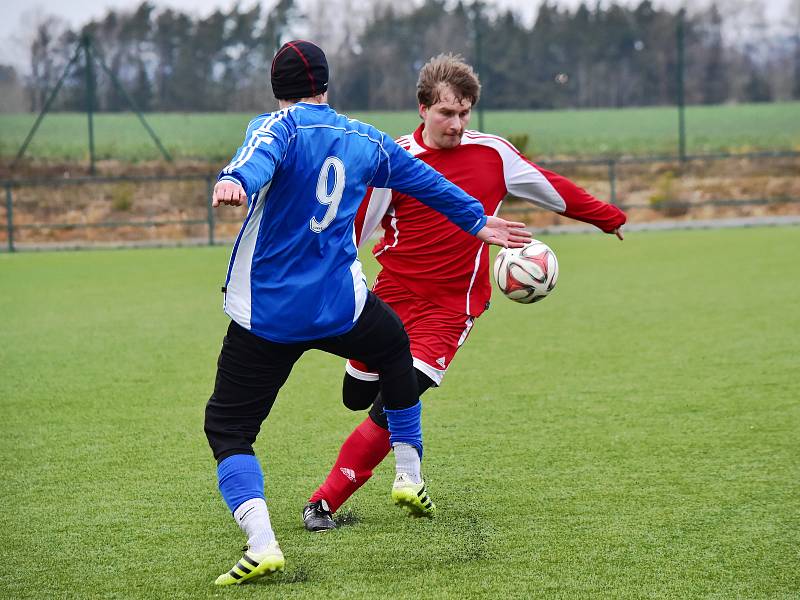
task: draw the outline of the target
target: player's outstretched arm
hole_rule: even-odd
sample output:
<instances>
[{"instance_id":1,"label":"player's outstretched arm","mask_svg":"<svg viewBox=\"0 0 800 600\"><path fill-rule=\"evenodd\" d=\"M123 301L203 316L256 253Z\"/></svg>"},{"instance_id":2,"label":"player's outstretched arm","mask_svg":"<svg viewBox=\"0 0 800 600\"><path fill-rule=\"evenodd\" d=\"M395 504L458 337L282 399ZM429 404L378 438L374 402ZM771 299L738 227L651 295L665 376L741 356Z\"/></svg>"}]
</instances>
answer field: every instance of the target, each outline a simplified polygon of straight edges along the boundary
<instances>
[{"instance_id":1,"label":"player's outstretched arm","mask_svg":"<svg viewBox=\"0 0 800 600\"><path fill-rule=\"evenodd\" d=\"M476 236L485 243L496 245L508 248L519 248L524 246L531 240L532 236L525 228L525 224L521 222L513 222L494 216L487 216L486 225L477 232Z\"/></svg>"},{"instance_id":2,"label":"player's outstretched arm","mask_svg":"<svg viewBox=\"0 0 800 600\"><path fill-rule=\"evenodd\" d=\"M507 190L511 194L541 207L558 213L570 218L592 224L606 233L614 233L621 241L623 237L621 227L626 221L626 214L616 206L601 201L565 177L537 166L504 140L495 137L495 142L493 146L498 152L503 162Z\"/></svg>"},{"instance_id":3,"label":"player's outstretched arm","mask_svg":"<svg viewBox=\"0 0 800 600\"><path fill-rule=\"evenodd\" d=\"M213 191L212 200L212 206L216 207L222 204L237 206L241 205L247 201L247 195L243 187L239 184L229 180L221 180L216 183Z\"/></svg>"}]
</instances>

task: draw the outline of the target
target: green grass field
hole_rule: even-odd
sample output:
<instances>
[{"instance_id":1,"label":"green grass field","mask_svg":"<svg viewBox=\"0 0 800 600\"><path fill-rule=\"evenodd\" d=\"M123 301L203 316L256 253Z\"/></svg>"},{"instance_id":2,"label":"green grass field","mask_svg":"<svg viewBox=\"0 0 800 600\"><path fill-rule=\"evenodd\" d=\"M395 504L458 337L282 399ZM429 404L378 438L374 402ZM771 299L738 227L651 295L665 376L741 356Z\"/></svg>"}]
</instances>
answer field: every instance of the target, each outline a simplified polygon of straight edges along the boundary
<instances>
[{"instance_id":1,"label":"green grass field","mask_svg":"<svg viewBox=\"0 0 800 600\"><path fill-rule=\"evenodd\" d=\"M677 154L678 118L675 107L560 111L486 111L484 130L501 135L528 135L527 152L536 157ZM687 152L694 153L788 149L800 150L800 102L790 103L687 107ZM253 115L230 113L202 114L161 114L147 114L147 119L172 154L180 159L227 160L241 142L244 130ZM138 160L160 158L157 148L133 114L100 114L95 117L96 155L100 158ZM88 160L88 131L86 115L57 113L47 115L26 154L33 158L57 160ZM35 120L35 115L0 115L0 157L14 157ZM351 113L354 117L369 122L395 136L406 134L418 125L419 118L414 111L402 112ZM471 127L478 128L478 117L475 113Z\"/></svg>"},{"instance_id":2,"label":"green grass field","mask_svg":"<svg viewBox=\"0 0 800 600\"><path fill-rule=\"evenodd\" d=\"M552 298L528 307L497 297L458 356L442 388L425 395L426 473L440 513L432 522L407 519L388 501L393 468L386 463L347 506L352 524L322 536L303 531L299 509L326 472L344 434L362 418L340 405L341 360L317 352L304 356L282 392L256 446L264 465L273 523L287 558L286 574L237 589L215 589L211 582L238 558L243 539L217 494L213 462L202 431L203 407L213 385L215 362L226 321L218 305L229 248L204 248L0 254L0 377L2 480L0 597L7 598L533 598L797 598L800 593L800 446L800 282L800 227L629 234L624 244L602 235L547 237L560 258L561 278Z\"/></svg>"}]
</instances>

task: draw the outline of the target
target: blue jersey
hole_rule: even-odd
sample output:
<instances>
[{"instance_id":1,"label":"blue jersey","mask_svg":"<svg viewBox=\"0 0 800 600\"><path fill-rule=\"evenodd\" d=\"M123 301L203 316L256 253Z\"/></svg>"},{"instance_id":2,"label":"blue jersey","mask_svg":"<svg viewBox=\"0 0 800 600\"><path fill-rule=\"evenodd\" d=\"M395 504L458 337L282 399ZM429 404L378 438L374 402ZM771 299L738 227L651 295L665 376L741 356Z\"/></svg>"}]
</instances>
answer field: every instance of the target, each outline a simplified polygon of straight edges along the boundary
<instances>
[{"instance_id":1,"label":"blue jersey","mask_svg":"<svg viewBox=\"0 0 800 600\"><path fill-rule=\"evenodd\" d=\"M226 280L225 311L236 323L265 339L284 343L331 337L348 332L361 314L367 295L367 286L357 255L354 225L355 215L368 186L396 189L412 196L443 213L465 231L475 234L486 224L484 209L478 202L396 144L391 138L373 127L338 114L326 104L298 103L288 108L257 117L249 124L243 145L218 178L239 181L248 195L248 212L233 249Z\"/></svg>"}]
</instances>

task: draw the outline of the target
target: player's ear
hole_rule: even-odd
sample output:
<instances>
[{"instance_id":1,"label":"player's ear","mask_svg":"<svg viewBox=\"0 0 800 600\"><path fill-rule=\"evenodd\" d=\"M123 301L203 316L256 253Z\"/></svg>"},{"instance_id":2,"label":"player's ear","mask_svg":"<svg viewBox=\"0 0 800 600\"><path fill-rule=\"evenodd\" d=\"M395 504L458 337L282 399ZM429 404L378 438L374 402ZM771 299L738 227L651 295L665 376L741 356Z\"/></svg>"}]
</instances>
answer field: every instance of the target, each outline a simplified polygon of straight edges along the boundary
<instances>
[{"instance_id":1,"label":"player's ear","mask_svg":"<svg viewBox=\"0 0 800 600\"><path fill-rule=\"evenodd\" d=\"M419 115L423 121L425 119L427 115L428 107L420 103L419 108Z\"/></svg>"}]
</instances>

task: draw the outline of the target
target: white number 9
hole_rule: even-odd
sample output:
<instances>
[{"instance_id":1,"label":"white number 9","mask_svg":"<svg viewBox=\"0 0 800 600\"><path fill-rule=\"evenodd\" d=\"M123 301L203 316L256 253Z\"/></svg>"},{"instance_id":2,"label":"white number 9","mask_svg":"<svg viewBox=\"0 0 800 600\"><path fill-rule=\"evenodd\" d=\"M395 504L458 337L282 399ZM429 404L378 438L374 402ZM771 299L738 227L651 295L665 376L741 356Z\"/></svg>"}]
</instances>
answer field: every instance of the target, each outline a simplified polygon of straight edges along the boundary
<instances>
[{"instance_id":1,"label":"white number 9","mask_svg":"<svg viewBox=\"0 0 800 600\"><path fill-rule=\"evenodd\" d=\"M330 156L324 162L320 171L316 188L316 196L319 203L328 207L328 208L321 222L313 216L310 221L310 227L313 232L319 233L328 227L335 218L337 213L338 207L343 195L345 184L345 168L343 163L339 158ZM328 180L331 170L332 167L334 179L330 194L328 192Z\"/></svg>"}]
</instances>

